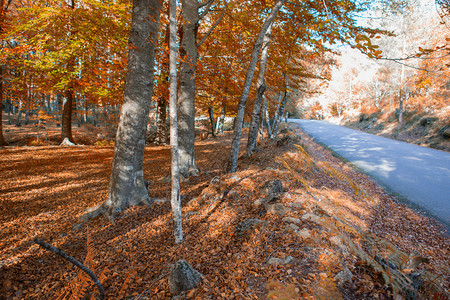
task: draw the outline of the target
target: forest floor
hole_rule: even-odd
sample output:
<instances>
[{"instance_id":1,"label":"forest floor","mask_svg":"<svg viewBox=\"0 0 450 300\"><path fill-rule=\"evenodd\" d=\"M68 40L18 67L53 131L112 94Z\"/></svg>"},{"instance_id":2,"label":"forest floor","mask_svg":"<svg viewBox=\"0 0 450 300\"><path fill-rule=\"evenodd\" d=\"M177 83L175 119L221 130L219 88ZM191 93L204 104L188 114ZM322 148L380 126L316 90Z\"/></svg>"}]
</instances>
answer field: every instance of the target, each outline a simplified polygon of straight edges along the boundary
<instances>
[{"instance_id":1,"label":"forest floor","mask_svg":"<svg viewBox=\"0 0 450 300\"><path fill-rule=\"evenodd\" d=\"M262 142L257 153L248 158L241 158L236 174L224 173L231 145L231 131L220 137L196 142L196 154L200 175L182 181L184 241L180 246L174 243L169 197L170 193L170 148L166 146L146 147L144 168L145 178L150 181L149 194L158 199L151 206L133 207L119 214L113 223L101 217L80 225L78 220L86 209L106 200L113 152L113 147L85 146L63 147L54 146L8 147L0 150L0 299L88 299L98 297L98 292L87 276L69 263L35 244L32 240L39 238L61 249L82 262L98 275L109 299L171 299L167 281L170 265L180 259L185 259L203 275L199 286L177 299L404 299L415 297L419 299L447 299L449 294L449 238L443 226L397 202L367 176L355 171L312 140L298 127L292 125L275 141ZM281 182L284 190L277 193L267 192L277 178Z\"/></svg>"},{"instance_id":2,"label":"forest floor","mask_svg":"<svg viewBox=\"0 0 450 300\"><path fill-rule=\"evenodd\" d=\"M400 125L394 111L376 112L369 114L364 114L354 117L347 118L340 122L343 125L355 129L389 138L414 144L450 152L450 111L443 109L439 114L414 111L406 111L404 114L404 124Z\"/></svg>"}]
</instances>

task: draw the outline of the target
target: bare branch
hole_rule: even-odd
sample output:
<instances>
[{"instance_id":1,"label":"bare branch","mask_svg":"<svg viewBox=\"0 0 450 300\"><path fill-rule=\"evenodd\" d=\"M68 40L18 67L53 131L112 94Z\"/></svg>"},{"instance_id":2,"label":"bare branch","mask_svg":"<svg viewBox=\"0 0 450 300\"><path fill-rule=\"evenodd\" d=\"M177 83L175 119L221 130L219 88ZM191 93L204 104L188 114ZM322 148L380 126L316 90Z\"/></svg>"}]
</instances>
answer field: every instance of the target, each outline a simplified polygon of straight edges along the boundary
<instances>
[{"instance_id":1,"label":"bare branch","mask_svg":"<svg viewBox=\"0 0 450 300\"><path fill-rule=\"evenodd\" d=\"M225 6L221 14L214 24L211 27L208 31L203 37L198 44L198 47L200 47L205 41L212 32L218 25L222 20L225 14L227 8L227 4L225 1Z\"/></svg>"},{"instance_id":2,"label":"bare branch","mask_svg":"<svg viewBox=\"0 0 450 300\"><path fill-rule=\"evenodd\" d=\"M200 4L199 8L201 8L205 6L207 6L204 11L200 14L199 19L200 20L204 18L209 12L214 1L215 0L208 0L208 1L202 4Z\"/></svg>"},{"instance_id":3,"label":"bare branch","mask_svg":"<svg viewBox=\"0 0 450 300\"><path fill-rule=\"evenodd\" d=\"M438 71L434 71L418 67L415 67L404 63L399 61L398 59L381 58L378 58L378 60L385 60L392 61L401 65L403 65L410 68L427 72L434 73L439 73Z\"/></svg>"},{"instance_id":4,"label":"bare branch","mask_svg":"<svg viewBox=\"0 0 450 300\"><path fill-rule=\"evenodd\" d=\"M213 4L211 3L215 0L208 0L204 2L199 4L199 8L201 8L208 5Z\"/></svg>"},{"instance_id":5,"label":"bare branch","mask_svg":"<svg viewBox=\"0 0 450 300\"><path fill-rule=\"evenodd\" d=\"M44 248L60 256L66 260L67 260L90 276L99 291L100 295L100 299L104 299L105 297L105 293L103 288L101 284L96 276L91 270L86 267L80 262L74 258L63 251L47 243L42 240L35 238L34 242L43 248Z\"/></svg>"},{"instance_id":6,"label":"bare branch","mask_svg":"<svg viewBox=\"0 0 450 300\"><path fill-rule=\"evenodd\" d=\"M8 1L4 9L4 13L5 12L7 11L9 7L12 2L12 0L8 0Z\"/></svg>"}]
</instances>

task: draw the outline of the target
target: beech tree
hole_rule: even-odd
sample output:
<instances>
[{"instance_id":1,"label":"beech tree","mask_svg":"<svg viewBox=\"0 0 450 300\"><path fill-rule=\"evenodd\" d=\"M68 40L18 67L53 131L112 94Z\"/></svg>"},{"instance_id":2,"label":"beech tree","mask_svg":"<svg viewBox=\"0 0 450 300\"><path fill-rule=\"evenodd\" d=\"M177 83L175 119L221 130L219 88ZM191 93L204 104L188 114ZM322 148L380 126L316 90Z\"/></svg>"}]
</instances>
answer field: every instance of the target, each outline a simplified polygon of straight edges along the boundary
<instances>
[{"instance_id":1,"label":"beech tree","mask_svg":"<svg viewBox=\"0 0 450 300\"><path fill-rule=\"evenodd\" d=\"M355 1L333 1L305 2L301 1L289 2L280 1L277 1L273 7L271 12L263 25L254 45L240 100L235 124L236 124L233 140L230 158L227 170L230 172L235 172L237 168L237 159L238 159L242 125L247 100L251 86L254 70L256 65L262 42L263 37L269 25L267 21L271 24L279 10L283 18L283 22L290 23L297 25L299 31L304 31L304 38L299 41L318 52L322 52L329 51L327 46L338 42L348 44L373 57L379 57L382 52L377 50L377 46L371 43L371 38L381 31L356 25L356 21L353 13L365 10L365 4L359 4ZM298 24L304 24L299 27Z\"/></svg>"},{"instance_id":2,"label":"beech tree","mask_svg":"<svg viewBox=\"0 0 450 300\"><path fill-rule=\"evenodd\" d=\"M16 9L14 18L10 18L8 29L4 36L10 46L2 49L1 57L7 61L10 72L9 91L20 97L18 100L19 106L27 106L36 109L38 105L38 96L42 95L64 100L61 121L61 140L66 138L73 141L71 129L72 120L72 107L78 106L82 98L84 104L88 103L105 107L118 105L123 95L123 85L125 76L127 35L129 31L129 12L132 8L128 4L109 1L100 2L95 0L56 2L49 0L32 4L21 2L22 7Z\"/></svg>"},{"instance_id":3,"label":"beech tree","mask_svg":"<svg viewBox=\"0 0 450 300\"><path fill-rule=\"evenodd\" d=\"M132 205L150 204L151 200L144 182L143 164L145 141L150 103L153 91L155 46L157 42L161 6L159 0L134 0L133 4L131 28L129 42L128 62L123 104L117 133L113 160L112 164L108 198L102 205L90 210L85 216L86 218L93 217L101 213L112 216Z\"/></svg>"},{"instance_id":4,"label":"beech tree","mask_svg":"<svg viewBox=\"0 0 450 300\"><path fill-rule=\"evenodd\" d=\"M195 86L198 54L198 48L208 35L208 33L198 44L197 39L199 24L200 20L208 14L213 4L214 0L205 0L202 4L197 0L181 0L182 7L181 9L183 18L181 28L181 37L180 56L181 60L180 67L180 83L178 95L179 138L180 172L183 176L196 175L198 172L195 159L195 106L196 84ZM214 29L213 25L209 32Z\"/></svg>"},{"instance_id":5,"label":"beech tree","mask_svg":"<svg viewBox=\"0 0 450 300\"><path fill-rule=\"evenodd\" d=\"M235 122L235 126L230 159L227 169L228 172L236 172L237 168L237 163L239 152L245 109L254 73L263 42L264 37L267 31L275 19L285 0L278 0L262 26L259 34L255 42L251 56L250 63L245 78L243 91L240 98L238 111Z\"/></svg>"},{"instance_id":6,"label":"beech tree","mask_svg":"<svg viewBox=\"0 0 450 300\"><path fill-rule=\"evenodd\" d=\"M3 66L1 62L0 63L0 147L2 146L6 146L7 144L6 140L4 139L3 132L3 92L4 94L3 85ZM11 0L6 3L5 4L5 0L0 0L0 37L3 33L3 29L5 18L6 13L11 2Z\"/></svg>"},{"instance_id":7,"label":"beech tree","mask_svg":"<svg viewBox=\"0 0 450 300\"><path fill-rule=\"evenodd\" d=\"M264 93L266 89L265 78L265 68L267 63L269 51L269 47L271 32L271 28L270 26L265 35L263 41L258 78L257 79L257 93L256 98L253 105L253 110L251 120L250 129L248 137L247 150L247 156L250 156L256 147L257 135L260 123L261 105Z\"/></svg>"},{"instance_id":8,"label":"beech tree","mask_svg":"<svg viewBox=\"0 0 450 300\"><path fill-rule=\"evenodd\" d=\"M180 56L181 60L180 69L180 83L178 99L179 99L179 144L180 166L180 172L185 176L192 174L197 174L197 168L195 160L195 150L194 146L195 140L195 77L198 52L197 43L197 33L200 19L199 10L200 6L198 0L181 0L183 18L181 28L181 39Z\"/></svg>"},{"instance_id":9,"label":"beech tree","mask_svg":"<svg viewBox=\"0 0 450 300\"><path fill-rule=\"evenodd\" d=\"M171 166L171 180L172 184L171 199L172 213L174 220L174 229L175 241L177 244L181 243L183 239L182 222L182 216L180 192L180 179L179 160L178 137L177 110L177 60L178 56L177 45L176 10L177 6L177 0L170 0L169 6L170 6L169 12L170 52L170 68L169 66L170 74L170 140L172 157Z\"/></svg>"}]
</instances>

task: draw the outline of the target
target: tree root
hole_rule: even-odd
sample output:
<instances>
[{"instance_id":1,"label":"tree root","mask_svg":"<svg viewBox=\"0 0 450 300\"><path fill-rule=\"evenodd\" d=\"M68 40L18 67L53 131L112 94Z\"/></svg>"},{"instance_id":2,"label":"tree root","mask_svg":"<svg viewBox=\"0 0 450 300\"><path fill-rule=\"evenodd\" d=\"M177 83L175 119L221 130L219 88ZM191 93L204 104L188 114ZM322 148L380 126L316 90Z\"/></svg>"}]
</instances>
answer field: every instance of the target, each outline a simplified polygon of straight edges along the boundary
<instances>
[{"instance_id":1,"label":"tree root","mask_svg":"<svg viewBox=\"0 0 450 300\"><path fill-rule=\"evenodd\" d=\"M90 220L94 219L102 215L105 219L109 220L113 224L115 224L114 217L115 213L114 213L112 208L108 207L105 201L104 203L88 208L85 212L78 220L79 223L74 225L74 228L78 228L82 226L82 224L86 223ZM161 199L151 198L146 199L141 199L135 203L130 203L129 206L134 206L132 205L141 206L151 206L153 202L162 200Z\"/></svg>"},{"instance_id":2,"label":"tree root","mask_svg":"<svg viewBox=\"0 0 450 300\"><path fill-rule=\"evenodd\" d=\"M76 146L76 144L70 141L69 138L65 138L60 144L60 146L67 146L71 147L72 146Z\"/></svg>"},{"instance_id":3,"label":"tree root","mask_svg":"<svg viewBox=\"0 0 450 300\"><path fill-rule=\"evenodd\" d=\"M100 299L105 299L105 293L103 288L96 275L89 269L80 262L74 258L63 251L47 243L42 240L36 238L35 237L34 242L43 248L44 248L60 256L82 270L83 271L88 275L89 275L96 286L98 290L100 295Z\"/></svg>"}]
</instances>

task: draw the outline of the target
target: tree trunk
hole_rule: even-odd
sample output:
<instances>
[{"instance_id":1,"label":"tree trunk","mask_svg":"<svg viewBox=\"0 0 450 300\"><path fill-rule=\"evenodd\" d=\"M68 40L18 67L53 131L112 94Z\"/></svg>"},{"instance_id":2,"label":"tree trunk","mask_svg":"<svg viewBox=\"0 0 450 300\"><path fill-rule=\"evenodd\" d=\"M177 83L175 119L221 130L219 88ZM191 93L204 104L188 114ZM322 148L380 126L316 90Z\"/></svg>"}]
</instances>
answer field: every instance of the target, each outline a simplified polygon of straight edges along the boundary
<instances>
[{"instance_id":1,"label":"tree trunk","mask_svg":"<svg viewBox=\"0 0 450 300\"><path fill-rule=\"evenodd\" d=\"M276 138L278 131L279 124L282 120L286 104L289 97L288 95L288 91L286 90L284 94L284 96L281 102L280 103L278 110L278 113L276 114L276 118L274 118L272 129L272 139Z\"/></svg>"},{"instance_id":2,"label":"tree trunk","mask_svg":"<svg viewBox=\"0 0 450 300\"><path fill-rule=\"evenodd\" d=\"M10 98L7 98L7 106L8 110L7 108L8 120L8 125L12 125L12 121L11 116L12 108L13 106ZM3 90L2 92L2 97L3 95Z\"/></svg>"},{"instance_id":3,"label":"tree trunk","mask_svg":"<svg viewBox=\"0 0 450 300\"><path fill-rule=\"evenodd\" d=\"M151 204L150 198L144 182L143 165L146 133L150 106L153 90L154 66L155 46L157 42L157 37L160 15L160 2L156 0L134 0L130 35L127 72L124 90L124 98L116 137L116 141L111 173L108 198L100 207L87 213L84 218L94 217L102 213L110 217L132 205Z\"/></svg>"},{"instance_id":4,"label":"tree trunk","mask_svg":"<svg viewBox=\"0 0 450 300\"><path fill-rule=\"evenodd\" d=\"M404 101L404 90L403 84L405 73L405 67L406 66L402 65L401 78L400 82L399 97L399 112L398 121L400 125L403 125L403 119Z\"/></svg>"},{"instance_id":5,"label":"tree trunk","mask_svg":"<svg viewBox=\"0 0 450 300\"><path fill-rule=\"evenodd\" d=\"M267 64L268 56L269 52L268 52L271 35L271 25L267 31L264 37L263 41L258 78L257 79L257 95L253 107L251 122L248 138L247 149L247 156L250 156L256 148L256 144L258 135L258 131L260 122L261 108L261 104L264 93L266 89L265 80L264 81L266 62Z\"/></svg>"},{"instance_id":6,"label":"tree trunk","mask_svg":"<svg viewBox=\"0 0 450 300\"><path fill-rule=\"evenodd\" d=\"M216 127L216 134L223 134L224 129L224 125L226 112L226 106L224 103L222 107L222 112L220 117L218 119Z\"/></svg>"},{"instance_id":7,"label":"tree trunk","mask_svg":"<svg viewBox=\"0 0 450 300\"><path fill-rule=\"evenodd\" d=\"M19 100L18 109L17 115L16 124L15 126L17 127L21 127L22 125L21 121L22 109L23 104L22 100Z\"/></svg>"},{"instance_id":8,"label":"tree trunk","mask_svg":"<svg viewBox=\"0 0 450 300\"><path fill-rule=\"evenodd\" d=\"M169 135L167 123L167 107L169 99L169 59L169 54L165 50L161 59L161 83L162 87L160 90L160 94L157 101L157 117L155 138L153 142L158 145L167 145L169 142ZM165 29L165 41L169 46L170 42L170 25L168 24Z\"/></svg>"},{"instance_id":9,"label":"tree trunk","mask_svg":"<svg viewBox=\"0 0 450 300\"><path fill-rule=\"evenodd\" d=\"M7 144L5 138L4 140L3 131L3 81L3 67L4 66L0 65L0 147L2 146L6 146ZM3 32L2 26L4 19L4 0L0 0L0 36Z\"/></svg>"},{"instance_id":10,"label":"tree trunk","mask_svg":"<svg viewBox=\"0 0 450 300\"><path fill-rule=\"evenodd\" d=\"M172 157L171 172L172 191L171 192L171 204L174 221L174 229L175 243L179 244L183 241L182 220L181 200L180 195L180 185L178 137L177 110L177 60L178 56L177 49L176 7L177 0L170 0L170 12L169 16L170 20L170 56L169 61L170 85L169 104L170 112L170 141Z\"/></svg>"},{"instance_id":11,"label":"tree trunk","mask_svg":"<svg viewBox=\"0 0 450 300\"><path fill-rule=\"evenodd\" d=\"M273 22L278 12L284 4L285 0L278 0L275 5L268 17L264 23L256 40L253 49L251 56L250 63L246 75L244 83L243 91L240 98L239 103L234 132L229 163L227 169L228 172L236 172L237 168L237 162L239 154L239 151L241 136L246 104L254 74L255 69L261 49L264 37L268 29Z\"/></svg>"},{"instance_id":12,"label":"tree trunk","mask_svg":"<svg viewBox=\"0 0 450 300\"><path fill-rule=\"evenodd\" d=\"M405 66L406 65L402 64L401 73L400 83L399 96L399 114L398 121L400 125L403 125L403 116L404 96L404 90L403 92L404 87L403 85L405 74ZM405 32L403 32L402 51L402 55L405 55L406 43L406 31L404 31L405 24L405 18L402 14L401 19L401 30Z\"/></svg>"},{"instance_id":13,"label":"tree trunk","mask_svg":"<svg viewBox=\"0 0 450 300\"><path fill-rule=\"evenodd\" d=\"M179 122L179 137L180 173L186 177L190 175L196 175L198 171L195 160L195 151L194 147L195 141L195 75L198 52L197 45L197 36L199 17L198 11L199 5L198 0L182 0L182 13L183 17L181 45L180 51L181 61L180 71L179 104L178 112Z\"/></svg>"},{"instance_id":14,"label":"tree trunk","mask_svg":"<svg viewBox=\"0 0 450 300\"><path fill-rule=\"evenodd\" d=\"M214 116L213 109L210 105L208 108L208 111L210 120L211 130L212 135L215 139L216 135L216 128Z\"/></svg>"},{"instance_id":15,"label":"tree trunk","mask_svg":"<svg viewBox=\"0 0 450 300\"><path fill-rule=\"evenodd\" d=\"M61 130L61 143L66 143L70 144L70 143L74 144L75 143L72 135L72 115L73 95L73 91L70 89L68 89L64 98L63 103L63 110L61 118L62 123Z\"/></svg>"},{"instance_id":16,"label":"tree trunk","mask_svg":"<svg viewBox=\"0 0 450 300\"><path fill-rule=\"evenodd\" d=\"M268 136L269 140L272 136L272 133L270 121L267 104L267 99L264 95L263 97L262 110L262 114L263 118L262 123L264 126L260 126L263 127L265 126L267 131Z\"/></svg>"},{"instance_id":17,"label":"tree trunk","mask_svg":"<svg viewBox=\"0 0 450 300\"><path fill-rule=\"evenodd\" d=\"M158 145L164 145L168 144L169 137L168 133L167 122L167 101L164 97L160 97L157 102L157 118L156 131L155 136L154 143Z\"/></svg>"},{"instance_id":18,"label":"tree trunk","mask_svg":"<svg viewBox=\"0 0 450 300\"><path fill-rule=\"evenodd\" d=\"M7 144L6 140L4 139L3 132L3 117L2 119L3 111L3 106L2 108L3 102L3 68L4 67L0 66L0 147L2 146L6 146ZM3 4L0 8L3 12ZM1 29L0 31L1 33Z\"/></svg>"}]
</instances>

